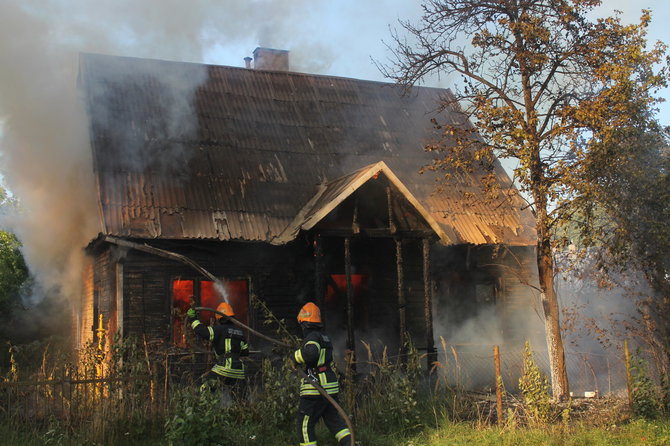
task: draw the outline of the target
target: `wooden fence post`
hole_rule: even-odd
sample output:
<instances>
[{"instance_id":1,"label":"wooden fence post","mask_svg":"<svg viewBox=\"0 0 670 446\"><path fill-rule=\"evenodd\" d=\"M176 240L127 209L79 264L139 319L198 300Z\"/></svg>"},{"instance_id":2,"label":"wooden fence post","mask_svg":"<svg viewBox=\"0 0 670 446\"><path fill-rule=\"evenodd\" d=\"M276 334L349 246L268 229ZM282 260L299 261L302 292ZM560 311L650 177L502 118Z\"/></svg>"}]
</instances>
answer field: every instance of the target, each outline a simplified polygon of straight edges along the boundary
<instances>
[{"instance_id":1,"label":"wooden fence post","mask_svg":"<svg viewBox=\"0 0 670 446\"><path fill-rule=\"evenodd\" d=\"M499 346L495 344L493 351L494 355L495 369L496 384L497 414L497 419L498 425L502 425L503 421L503 383L501 374L500 355Z\"/></svg>"},{"instance_id":2,"label":"wooden fence post","mask_svg":"<svg viewBox=\"0 0 670 446\"><path fill-rule=\"evenodd\" d=\"M628 397L629 405L632 410L633 407L633 386L631 370L631 361L628 340L624 340L625 365L626 372L627 386Z\"/></svg>"}]
</instances>

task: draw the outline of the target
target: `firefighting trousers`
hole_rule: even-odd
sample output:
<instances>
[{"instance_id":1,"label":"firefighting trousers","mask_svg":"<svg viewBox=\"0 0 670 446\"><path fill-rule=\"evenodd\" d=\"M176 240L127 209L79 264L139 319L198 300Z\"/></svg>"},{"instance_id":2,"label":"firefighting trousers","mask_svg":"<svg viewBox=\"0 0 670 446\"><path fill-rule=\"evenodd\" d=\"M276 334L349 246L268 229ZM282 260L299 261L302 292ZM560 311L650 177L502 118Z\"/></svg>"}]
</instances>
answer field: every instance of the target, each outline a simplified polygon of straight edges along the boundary
<instances>
[{"instance_id":1,"label":"firefighting trousers","mask_svg":"<svg viewBox=\"0 0 670 446\"><path fill-rule=\"evenodd\" d=\"M351 446L351 436L345 422L335 408L326 399L321 396L311 397L300 397L298 415L298 431L300 442L300 446L312 446L317 445L315 434L315 426L322 417L327 427L337 440L341 446ZM338 394L330 395L337 401Z\"/></svg>"},{"instance_id":2,"label":"firefighting trousers","mask_svg":"<svg viewBox=\"0 0 670 446\"><path fill-rule=\"evenodd\" d=\"M209 371L208 373L200 378L200 388L208 388L212 391L218 390L222 392L223 396L226 401L226 406L233 402L238 402L245 399L247 387L245 379L236 379L223 376L212 371Z\"/></svg>"}]
</instances>

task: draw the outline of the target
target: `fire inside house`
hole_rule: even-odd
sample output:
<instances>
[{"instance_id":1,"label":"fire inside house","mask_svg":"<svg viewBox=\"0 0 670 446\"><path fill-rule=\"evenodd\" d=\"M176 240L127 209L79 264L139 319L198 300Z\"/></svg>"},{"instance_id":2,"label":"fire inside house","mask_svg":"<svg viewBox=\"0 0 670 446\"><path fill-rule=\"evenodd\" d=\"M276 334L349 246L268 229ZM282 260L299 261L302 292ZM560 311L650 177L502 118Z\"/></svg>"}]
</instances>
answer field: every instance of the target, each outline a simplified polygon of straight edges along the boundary
<instances>
[{"instance_id":1,"label":"fire inside house","mask_svg":"<svg viewBox=\"0 0 670 446\"><path fill-rule=\"evenodd\" d=\"M497 201L476 200L483 195L475 179L456 175L445 181L440 172L419 172L439 154L424 151L423 146L438 137L430 119L436 116L471 126L455 108L440 109L439 100L451 96L450 90L418 87L405 94L389 83L289 72L288 52L258 48L245 68L85 54L81 55L79 81L87 108L99 204L100 234L86 247L91 262L78 325L79 345L94 339L96 324L101 314L109 335L142 336L176 350L188 348L181 320L191 298L200 306L214 307L226 296L243 322L262 332L273 329L262 324L264 316L256 303L261 302L294 330L296 313L304 302L313 301L322 306L325 324L340 349L360 350L362 340L399 349L406 332L418 349L434 359L436 336L449 333L436 325L445 314L460 318L484 306L492 307L500 321L500 342L519 336L516 324L505 316L528 304L523 282L533 282L534 269L522 260L536 244L533 219L497 160L494 168L503 193ZM216 290L214 282L183 263L124 246L115 239L148 245L188 257L224 282L226 290ZM263 343L251 337L252 346Z\"/></svg>"}]
</instances>

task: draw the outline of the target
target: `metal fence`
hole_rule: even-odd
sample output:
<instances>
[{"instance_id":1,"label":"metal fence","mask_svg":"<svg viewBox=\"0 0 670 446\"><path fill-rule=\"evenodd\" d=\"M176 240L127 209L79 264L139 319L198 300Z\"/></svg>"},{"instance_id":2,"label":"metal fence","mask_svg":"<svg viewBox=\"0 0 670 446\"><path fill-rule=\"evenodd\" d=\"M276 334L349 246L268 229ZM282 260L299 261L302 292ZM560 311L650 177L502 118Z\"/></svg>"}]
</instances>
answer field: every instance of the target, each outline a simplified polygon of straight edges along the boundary
<instances>
[{"instance_id":1,"label":"metal fence","mask_svg":"<svg viewBox=\"0 0 670 446\"><path fill-rule=\"evenodd\" d=\"M88 422L121 419L132 413L136 416L149 417L161 403L155 384L148 375L121 376L102 378L92 378L83 373L63 369L59 376L52 376L47 379L14 382L10 381L0 382L0 412L4 418L12 422L46 427L54 419L73 427Z\"/></svg>"},{"instance_id":2,"label":"metal fence","mask_svg":"<svg viewBox=\"0 0 670 446\"><path fill-rule=\"evenodd\" d=\"M150 361L150 365L139 372L120 374L110 377L98 378L99 371L86 373L66 367L48 377L20 382L8 381L0 382L0 416L15 422L36 425L46 425L55 418L63 425L75 428L84 424L100 424L94 428L103 436L106 430L118 431L118 423L125 423L130 419L141 419L144 424L161 426L170 410L170 405L176 389L197 385L198 379L211 366L211 358L206 354L166 354ZM496 383L493 345L444 345L438 352L437 373L448 385L474 391L494 392ZM566 354L566 358L571 391L575 397L587 396L626 395L626 369L624 357L572 352ZM513 348L501 346L500 355L502 379L506 390L512 393L517 392L519 379L523 373L524 351L522 347ZM546 352L533 352L535 363L549 377L549 364ZM260 381L259 359L264 356L259 354L249 367L251 381ZM379 367L361 358L357 372L365 374L365 367Z\"/></svg>"},{"instance_id":3,"label":"metal fence","mask_svg":"<svg viewBox=\"0 0 670 446\"><path fill-rule=\"evenodd\" d=\"M576 397L606 395L620 395L626 392L626 370L624 358L611 355L582 352L566 352L566 364L571 393ZM492 391L496 384L493 346L487 345L445 345L438 353L438 373L451 385L474 391ZM524 361L524 351L522 347L514 348L502 346L500 350L501 373L505 389L511 392L518 392L518 382L523 373ZM551 376L547 351L533 351L534 362L545 375Z\"/></svg>"}]
</instances>

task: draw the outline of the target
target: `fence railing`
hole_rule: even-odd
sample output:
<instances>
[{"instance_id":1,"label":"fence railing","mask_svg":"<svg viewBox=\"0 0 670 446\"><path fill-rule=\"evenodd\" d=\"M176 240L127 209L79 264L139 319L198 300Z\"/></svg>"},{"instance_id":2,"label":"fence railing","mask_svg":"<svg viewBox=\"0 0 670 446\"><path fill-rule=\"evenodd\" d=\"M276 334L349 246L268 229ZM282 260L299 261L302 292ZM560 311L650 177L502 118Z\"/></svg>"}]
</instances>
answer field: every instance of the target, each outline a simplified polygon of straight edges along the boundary
<instances>
[{"instance_id":1,"label":"fence railing","mask_svg":"<svg viewBox=\"0 0 670 446\"><path fill-rule=\"evenodd\" d=\"M153 383L149 375L124 376L100 378L90 378L76 374L72 374L49 379L14 382L10 381L0 382L0 411L4 417L20 423L30 423L36 425L45 425L54 419L63 420L74 426L80 423L96 419L115 419L127 413L147 415L155 411L160 404L152 394Z\"/></svg>"},{"instance_id":2,"label":"fence railing","mask_svg":"<svg viewBox=\"0 0 670 446\"><path fill-rule=\"evenodd\" d=\"M584 352L566 352L566 365L571 394L576 397L588 397L609 395L624 396L627 389L626 364L623 353L611 354ZM445 345L438 352L438 373L449 385L475 391L490 391L495 389L496 381L493 345L455 344ZM505 389L511 392L518 392L518 382L523 373L524 351L522 347L500 346L501 376ZM545 375L551 376L547 351L533 351L533 358L536 364ZM651 377L657 381L658 375L650 361L648 371Z\"/></svg>"},{"instance_id":3,"label":"fence railing","mask_svg":"<svg viewBox=\"0 0 670 446\"><path fill-rule=\"evenodd\" d=\"M169 411L175 389L197 385L198 378L210 368L211 360L207 354L166 354L149 362L142 372L120 374L99 378L95 372L86 373L64 367L48 377L24 381L0 381L0 416L13 421L45 425L55 418L65 425L75 427L85 423L98 423L97 430L102 433L118 422L139 417L143 423L161 425ZM497 380L493 345L444 344L438 351L437 366L434 371L448 385L474 391L495 392ZM575 397L615 395L626 395L626 364L623 356L588 353L567 353L566 358L571 391ZM506 391L514 393L518 390L519 379L523 373L524 352L522 347L499 346L501 380ZM538 351L533 354L535 362L544 373L549 375L549 362L546 352ZM364 369L379 366L360 358L358 373L366 373ZM250 365L251 379L260 377L258 367ZM250 364L259 364L260 355Z\"/></svg>"}]
</instances>

